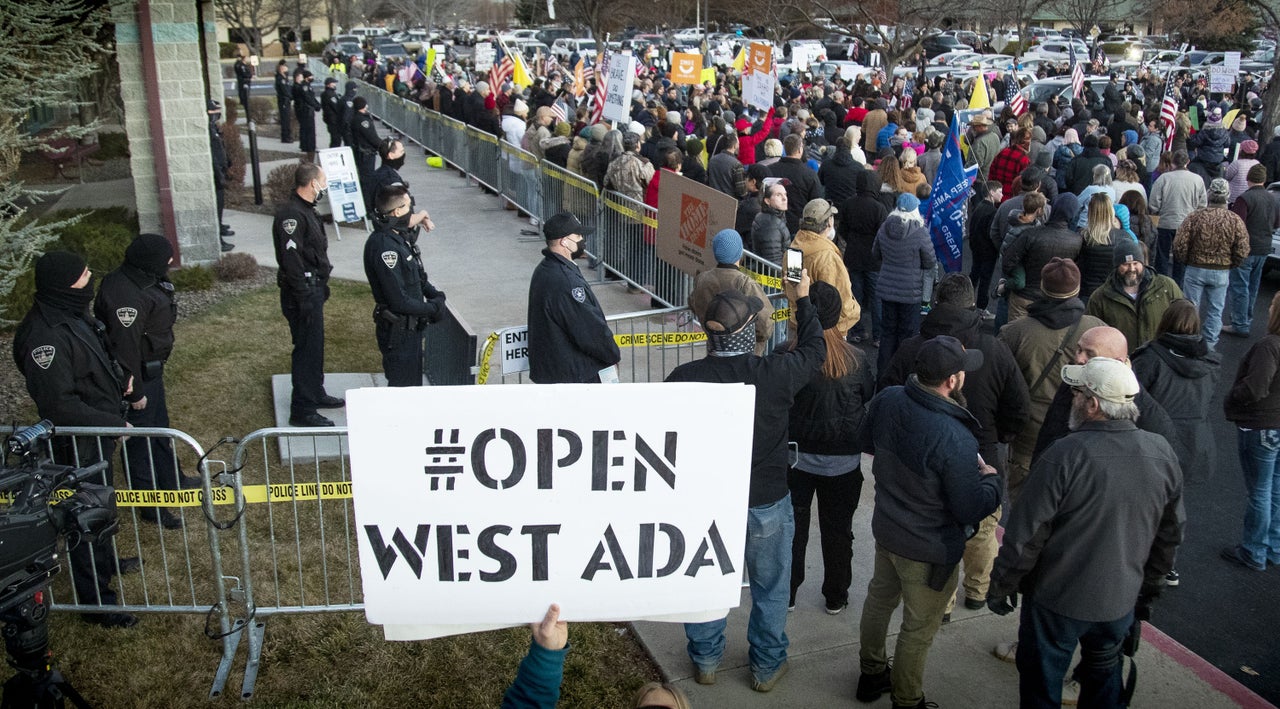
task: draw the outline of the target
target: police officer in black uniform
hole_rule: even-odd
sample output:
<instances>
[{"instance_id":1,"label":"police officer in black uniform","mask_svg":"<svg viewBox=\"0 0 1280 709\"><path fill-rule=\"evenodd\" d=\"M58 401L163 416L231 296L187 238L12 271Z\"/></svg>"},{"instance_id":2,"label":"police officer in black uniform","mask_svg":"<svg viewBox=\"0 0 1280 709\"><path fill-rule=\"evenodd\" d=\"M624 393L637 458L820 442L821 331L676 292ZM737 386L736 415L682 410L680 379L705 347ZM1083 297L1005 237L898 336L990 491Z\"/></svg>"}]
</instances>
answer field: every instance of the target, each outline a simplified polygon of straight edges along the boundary
<instances>
[{"instance_id":1,"label":"police officer in black uniform","mask_svg":"<svg viewBox=\"0 0 1280 709\"><path fill-rule=\"evenodd\" d=\"M316 140L315 113L321 110L321 103L312 90L313 73L308 70L303 70L297 77L294 86L294 110L298 121L299 131L299 149L308 155L308 160L314 160L314 153L316 149Z\"/></svg>"},{"instance_id":2,"label":"police officer in black uniform","mask_svg":"<svg viewBox=\"0 0 1280 709\"><path fill-rule=\"evenodd\" d=\"M254 67L248 63L243 55L238 55L234 67L238 97L240 102L240 110L247 124L249 120L249 104L251 82L254 74Z\"/></svg>"},{"instance_id":3,"label":"police officer in black uniform","mask_svg":"<svg viewBox=\"0 0 1280 709\"><path fill-rule=\"evenodd\" d=\"M620 362L620 351L598 302L573 260L586 257L586 238L595 230L584 226L571 214L562 212L547 220L542 227L548 247L542 251L544 258L535 269L530 285L528 311L528 331L530 378L536 383L571 383L600 382L602 373Z\"/></svg>"},{"instance_id":4,"label":"police officer in black uniform","mask_svg":"<svg viewBox=\"0 0 1280 709\"><path fill-rule=\"evenodd\" d=\"M344 144L351 147L355 145L352 131L355 121L355 113L354 102L357 96L357 82L349 80L345 85L345 91L342 97L342 112L341 133Z\"/></svg>"},{"instance_id":5,"label":"police officer in black uniform","mask_svg":"<svg viewBox=\"0 0 1280 709\"><path fill-rule=\"evenodd\" d=\"M287 144L293 142L292 129L292 102L293 90L287 62L282 58L277 66L274 82L275 91L277 99L281 142Z\"/></svg>"},{"instance_id":6,"label":"police officer in black uniform","mask_svg":"<svg viewBox=\"0 0 1280 709\"><path fill-rule=\"evenodd\" d=\"M422 332L428 324L439 320L445 308L445 294L429 283L416 241L421 230L431 231L434 227L426 210L414 212L407 185L393 184L379 190L373 219L376 229L367 240L364 251L364 267L376 304L374 315L378 347L381 353L388 386L418 386L422 384Z\"/></svg>"},{"instance_id":7,"label":"police officer in black uniform","mask_svg":"<svg viewBox=\"0 0 1280 709\"><path fill-rule=\"evenodd\" d=\"M362 193L365 199L367 212L372 212L376 195L373 191L373 179L378 153L382 142L374 125L374 117L368 112L366 99L358 95L353 101L354 114L352 128L355 157Z\"/></svg>"},{"instance_id":8,"label":"police officer in black uniform","mask_svg":"<svg viewBox=\"0 0 1280 709\"><path fill-rule=\"evenodd\" d=\"M328 148L334 148L340 147L342 143L342 116L344 107L341 98L336 91L337 81L334 77L325 79L325 87L320 97L322 109L322 118L330 138Z\"/></svg>"},{"instance_id":9,"label":"police officer in black uniform","mask_svg":"<svg viewBox=\"0 0 1280 709\"><path fill-rule=\"evenodd\" d=\"M124 428L126 424L122 399L130 393L130 383L108 353L101 326L88 311L93 298L92 275L82 257L62 250L43 254L35 264L35 297L33 306L17 328L13 346L14 361L41 416L60 426L87 426ZM110 539L102 539L92 544L81 543L69 552L76 602L85 605L115 605L117 598L109 583L114 575L138 569L137 558L121 559L117 565ZM103 437L54 438L54 461L60 464L82 466L113 458L115 439ZM123 613L84 614L84 620L108 627L131 627L138 622L134 616ZM98 483L110 483L106 476Z\"/></svg>"},{"instance_id":10,"label":"police officer in black uniform","mask_svg":"<svg viewBox=\"0 0 1280 709\"><path fill-rule=\"evenodd\" d=\"M278 266L277 283L281 290L281 308L289 325L293 346L291 361L292 394L289 425L305 427L334 426L332 420L318 413L318 408L337 408L345 405L345 400L328 395L324 388L323 362L324 358L324 304L329 295L328 281L332 267L327 254L327 238L314 207L327 193L326 176L319 166L309 163L299 164L295 176L295 190L288 200L278 207L273 224L273 240Z\"/></svg>"},{"instance_id":11,"label":"police officer in black uniform","mask_svg":"<svg viewBox=\"0 0 1280 709\"><path fill-rule=\"evenodd\" d=\"M402 177L398 171L403 165L405 161L405 150L402 142L393 138L385 138L379 145L378 152L381 159L381 165L373 174L370 185L370 192L372 196L372 203L376 208L377 198L382 190L392 185L403 185L406 189L410 186ZM412 194L409 199L413 200ZM369 210L371 213L376 210Z\"/></svg>"},{"instance_id":12,"label":"police officer in black uniform","mask_svg":"<svg viewBox=\"0 0 1280 709\"><path fill-rule=\"evenodd\" d=\"M225 199L225 190L228 178L229 169L231 164L217 123L221 116L221 106L217 101L207 100L207 113L209 117L209 133L217 212L220 229L220 247L222 252L227 252L234 249L234 245L227 242L225 237L232 236L236 233L222 222Z\"/></svg>"},{"instance_id":13,"label":"police officer in black uniform","mask_svg":"<svg viewBox=\"0 0 1280 709\"><path fill-rule=\"evenodd\" d=\"M169 240L158 234L142 234L128 245L123 265L103 278L94 307L95 317L105 325L109 352L135 386L125 400L129 406L125 417L131 426L168 428L170 424L163 375L164 366L173 349L177 304L173 284L167 279L173 251ZM134 437L124 442L130 484L133 489L176 490L183 486L198 487L200 479L181 477L169 438ZM167 529L182 527L182 518L166 508L143 508L139 514L144 520L158 522Z\"/></svg>"}]
</instances>

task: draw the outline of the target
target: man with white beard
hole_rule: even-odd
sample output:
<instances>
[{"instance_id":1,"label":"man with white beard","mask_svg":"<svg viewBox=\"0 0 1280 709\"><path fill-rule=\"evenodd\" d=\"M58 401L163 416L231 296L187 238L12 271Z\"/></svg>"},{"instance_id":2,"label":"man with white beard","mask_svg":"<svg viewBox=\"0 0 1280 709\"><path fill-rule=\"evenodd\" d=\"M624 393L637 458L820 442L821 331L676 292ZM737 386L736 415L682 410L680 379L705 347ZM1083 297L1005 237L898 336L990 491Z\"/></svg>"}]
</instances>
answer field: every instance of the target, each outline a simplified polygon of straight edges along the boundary
<instances>
[{"instance_id":1,"label":"man with white beard","mask_svg":"<svg viewBox=\"0 0 1280 709\"><path fill-rule=\"evenodd\" d=\"M1096 356L1086 363L1063 366L1062 381L1072 389L1069 435L1050 446L1035 463L1007 523L1003 544L992 574L987 606L1002 616L1014 610L1019 592L1024 594L1016 658L1022 707L1060 706L1063 681L1077 643L1081 646L1082 661L1076 672L1080 686L1079 703L1084 706L1124 706L1121 655L1126 637L1139 632L1141 620L1150 619L1150 606L1163 587L1181 539L1185 516L1182 501L1183 477L1175 454L1165 437L1137 428L1139 383L1126 362Z\"/></svg>"}]
</instances>

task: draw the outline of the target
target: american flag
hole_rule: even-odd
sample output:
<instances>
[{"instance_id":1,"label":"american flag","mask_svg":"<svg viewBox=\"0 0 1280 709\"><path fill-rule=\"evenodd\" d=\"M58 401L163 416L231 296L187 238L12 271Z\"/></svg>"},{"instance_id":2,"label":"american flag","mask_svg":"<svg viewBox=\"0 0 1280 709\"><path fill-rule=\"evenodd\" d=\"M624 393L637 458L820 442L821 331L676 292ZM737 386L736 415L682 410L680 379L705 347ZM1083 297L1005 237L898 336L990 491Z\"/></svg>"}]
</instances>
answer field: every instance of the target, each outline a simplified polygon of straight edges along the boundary
<instances>
[{"instance_id":1,"label":"american flag","mask_svg":"<svg viewBox=\"0 0 1280 709\"><path fill-rule=\"evenodd\" d=\"M590 118L590 124L598 123L602 121L606 94L609 60L609 55L606 53L601 56L599 63L599 70L596 75L597 83L593 106Z\"/></svg>"},{"instance_id":2,"label":"american flag","mask_svg":"<svg viewBox=\"0 0 1280 709\"><path fill-rule=\"evenodd\" d=\"M500 41L496 46L494 61L489 74L489 83L492 91L496 93L500 91L502 84L512 77L514 69L514 65L510 56L504 49Z\"/></svg>"},{"instance_id":3,"label":"american flag","mask_svg":"<svg viewBox=\"0 0 1280 709\"><path fill-rule=\"evenodd\" d=\"M1171 149L1175 131L1175 122L1179 106L1179 101L1175 85L1176 71L1170 70L1167 77L1165 92L1161 105L1160 116L1161 123L1166 132L1163 150L1167 151Z\"/></svg>"},{"instance_id":4,"label":"american flag","mask_svg":"<svg viewBox=\"0 0 1280 709\"><path fill-rule=\"evenodd\" d=\"M908 78L905 82L902 91L900 106L901 110L906 110L910 108L912 104L915 85L915 80Z\"/></svg>"},{"instance_id":5,"label":"american flag","mask_svg":"<svg viewBox=\"0 0 1280 709\"><path fill-rule=\"evenodd\" d=\"M1018 81L1016 75L1010 72L1005 83L1006 91L1005 102L1015 116L1019 116L1028 111L1028 105L1018 88Z\"/></svg>"},{"instance_id":6,"label":"american flag","mask_svg":"<svg viewBox=\"0 0 1280 709\"><path fill-rule=\"evenodd\" d=\"M565 122L568 120L568 116L565 105L562 101L557 100L550 107L553 114L558 121Z\"/></svg>"},{"instance_id":7,"label":"american flag","mask_svg":"<svg viewBox=\"0 0 1280 709\"><path fill-rule=\"evenodd\" d=\"M1069 54L1071 66L1071 82L1073 93L1073 97L1079 98L1083 89L1084 79L1083 69L1081 64L1077 58L1074 44L1068 43Z\"/></svg>"}]
</instances>

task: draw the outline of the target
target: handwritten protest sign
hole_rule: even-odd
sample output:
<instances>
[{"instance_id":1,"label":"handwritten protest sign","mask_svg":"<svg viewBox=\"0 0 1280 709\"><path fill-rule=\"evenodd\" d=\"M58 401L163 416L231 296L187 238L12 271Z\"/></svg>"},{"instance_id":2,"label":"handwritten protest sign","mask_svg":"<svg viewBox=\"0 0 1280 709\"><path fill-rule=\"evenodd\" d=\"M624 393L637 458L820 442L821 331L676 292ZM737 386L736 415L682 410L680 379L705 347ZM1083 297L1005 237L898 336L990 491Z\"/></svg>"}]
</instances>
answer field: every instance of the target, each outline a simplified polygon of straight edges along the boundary
<instances>
[{"instance_id":1,"label":"handwritten protest sign","mask_svg":"<svg viewBox=\"0 0 1280 709\"><path fill-rule=\"evenodd\" d=\"M630 122L630 107L635 75L635 57L629 54L614 53L608 63L608 74L606 78L606 91L603 117L608 120L624 122Z\"/></svg>"},{"instance_id":2,"label":"handwritten protest sign","mask_svg":"<svg viewBox=\"0 0 1280 709\"><path fill-rule=\"evenodd\" d=\"M366 615L371 623L386 625L388 638L425 637L528 622L541 618L550 602L559 603L570 621L609 621L695 613L720 617L740 600L755 388L731 384L622 384L608 387L577 385L364 389L348 393L353 492ZM671 404L697 400L698 407Z\"/></svg>"}]
</instances>

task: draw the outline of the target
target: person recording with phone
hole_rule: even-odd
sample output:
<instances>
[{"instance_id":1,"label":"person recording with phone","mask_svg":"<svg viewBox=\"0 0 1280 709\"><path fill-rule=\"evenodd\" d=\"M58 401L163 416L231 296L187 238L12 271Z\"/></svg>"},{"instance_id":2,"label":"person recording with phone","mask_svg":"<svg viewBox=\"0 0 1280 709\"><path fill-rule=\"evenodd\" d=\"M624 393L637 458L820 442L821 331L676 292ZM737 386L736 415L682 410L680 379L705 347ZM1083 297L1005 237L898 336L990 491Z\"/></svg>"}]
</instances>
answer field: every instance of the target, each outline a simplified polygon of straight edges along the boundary
<instances>
[{"instance_id":1,"label":"person recording with phone","mask_svg":"<svg viewBox=\"0 0 1280 709\"><path fill-rule=\"evenodd\" d=\"M422 230L433 231L434 224L425 210L413 211L413 201L405 184L390 184L378 192L373 220L376 228L365 244L363 264L376 304L374 315L377 341L388 386L422 386L423 364L422 360L423 342L422 332L428 324L437 322L445 310L445 294L428 281L417 240Z\"/></svg>"}]
</instances>

